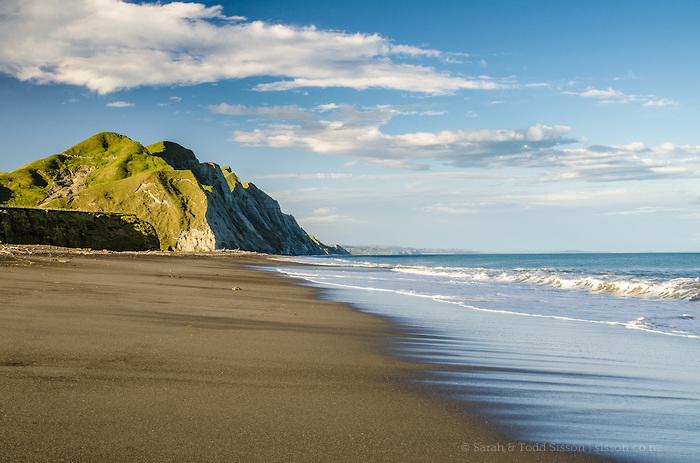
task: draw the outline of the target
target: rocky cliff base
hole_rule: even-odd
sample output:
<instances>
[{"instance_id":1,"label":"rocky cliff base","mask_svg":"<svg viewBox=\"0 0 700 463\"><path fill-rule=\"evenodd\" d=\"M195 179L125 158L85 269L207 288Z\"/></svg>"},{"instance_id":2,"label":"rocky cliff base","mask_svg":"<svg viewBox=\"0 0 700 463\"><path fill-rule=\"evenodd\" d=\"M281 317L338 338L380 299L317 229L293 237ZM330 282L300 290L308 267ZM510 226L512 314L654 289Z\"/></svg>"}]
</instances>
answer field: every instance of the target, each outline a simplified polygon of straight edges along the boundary
<instances>
[{"instance_id":1,"label":"rocky cliff base","mask_svg":"<svg viewBox=\"0 0 700 463\"><path fill-rule=\"evenodd\" d=\"M98 213L28 208L0 207L0 242L10 244L37 244L68 247L99 249L118 251L139 251L159 249L160 244L154 229L149 223L142 221L134 215L110 213Z\"/></svg>"}]
</instances>

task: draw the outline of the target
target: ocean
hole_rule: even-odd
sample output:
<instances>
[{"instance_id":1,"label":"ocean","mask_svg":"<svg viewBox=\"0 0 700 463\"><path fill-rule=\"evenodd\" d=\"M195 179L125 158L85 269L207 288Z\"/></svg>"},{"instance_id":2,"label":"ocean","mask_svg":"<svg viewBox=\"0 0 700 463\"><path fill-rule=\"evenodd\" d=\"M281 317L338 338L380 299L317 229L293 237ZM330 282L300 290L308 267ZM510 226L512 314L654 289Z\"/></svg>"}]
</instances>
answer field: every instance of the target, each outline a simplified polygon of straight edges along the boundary
<instances>
[{"instance_id":1,"label":"ocean","mask_svg":"<svg viewBox=\"0 0 700 463\"><path fill-rule=\"evenodd\" d=\"M545 444L555 449L583 451L631 461L668 462L693 461L700 453L700 254L487 254L399 256L306 257L292 259L312 266L290 266L281 261L276 271L322 288L325 297L349 303L359 310L385 317L401 327L404 334L393 347L396 354L437 366L425 384L483 414L493 424L523 442Z\"/></svg>"}]
</instances>

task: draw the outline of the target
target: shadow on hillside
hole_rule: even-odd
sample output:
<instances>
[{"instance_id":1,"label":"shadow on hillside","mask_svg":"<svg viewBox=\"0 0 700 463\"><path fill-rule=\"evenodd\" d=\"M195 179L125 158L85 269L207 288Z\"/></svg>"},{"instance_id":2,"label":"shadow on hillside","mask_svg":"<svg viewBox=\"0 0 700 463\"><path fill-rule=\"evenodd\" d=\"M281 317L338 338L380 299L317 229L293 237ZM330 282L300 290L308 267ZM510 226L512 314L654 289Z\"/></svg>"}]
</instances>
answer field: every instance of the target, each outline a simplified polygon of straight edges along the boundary
<instances>
[{"instance_id":1,"label":"shadow on hillside","mask_svg":"<svg viewBox=\"0 0 700 463\"><path fill-rule=\"evenodd\" d=\"M13 195L12 190L9 189L1 185L0 186L0 204L4 203L9 200L12 196Z\"/></svg>"}]
</instances>

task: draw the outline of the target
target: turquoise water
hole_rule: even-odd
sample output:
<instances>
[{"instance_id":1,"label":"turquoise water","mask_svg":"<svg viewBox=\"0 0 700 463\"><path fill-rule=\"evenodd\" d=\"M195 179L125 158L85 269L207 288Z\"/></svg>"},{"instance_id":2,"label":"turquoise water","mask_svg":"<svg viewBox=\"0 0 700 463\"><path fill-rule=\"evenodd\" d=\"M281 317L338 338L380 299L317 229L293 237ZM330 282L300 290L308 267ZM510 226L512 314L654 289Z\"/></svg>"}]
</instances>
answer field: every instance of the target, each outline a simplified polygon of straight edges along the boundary
<instances>
[{"instance_id":1,"label":"turquoise water","mask_svg":"<svg viewBox=\"0 0 700 463\"><path fill-rule=\"evenodd\" d=\"M440 366L429 382L430 386L478 407L495 424L523 441L575 446L586 452L605 454L632 461L696 461L700 448L700 254L514 254L510 255L367 256L340 258L301 258L314 266L296 267L280 265L277 270L323 288L327 297L351 303L361 310L386 317L401 325L407 334L396 346L396 353Z\"/></svg>"}]
</instances>

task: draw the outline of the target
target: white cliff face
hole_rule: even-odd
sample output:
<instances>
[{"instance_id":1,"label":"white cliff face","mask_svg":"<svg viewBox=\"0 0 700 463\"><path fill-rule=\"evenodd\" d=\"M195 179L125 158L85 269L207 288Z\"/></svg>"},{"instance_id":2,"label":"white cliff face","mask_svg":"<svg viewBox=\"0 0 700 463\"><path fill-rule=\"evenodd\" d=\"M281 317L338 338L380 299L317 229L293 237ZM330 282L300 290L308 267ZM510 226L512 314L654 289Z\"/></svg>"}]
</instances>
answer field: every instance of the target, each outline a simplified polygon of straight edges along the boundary
<instances>
[{"instance_id":1,"label":"white cliff face","mask_svg":"<svg viewBox=\"0 0 700 463\"><path fill-rule=\"evenodd\" d=\"M168 144L172 150L177 149L177 159L168 159L168 152L162 155L178 170L191 170L205 193L207 201L205 222L209 227L182 230L176 246L177 250L198 251L208 251L216 249L239 249L289 255L305 255L346 254L345 250L339 247L329 247L308 235L298 224L293 216L282 213L279 203L251 183L242 184L229 168L222 168L214 163L198 163L192 152L173 144Z\"/></svg>"},{"instance_id":2,"label":"white cliff face","mask_svg":"<svg viewBox=\"0 0 700 463\"><path fill-rule=\"evenodd\" d=\"M216 250L216 238L211 228L209 226L202 229L195 229L183 230L177 240L175 248L177 251L190 252L206 252Z\"/></svg>"}]
</instances>

